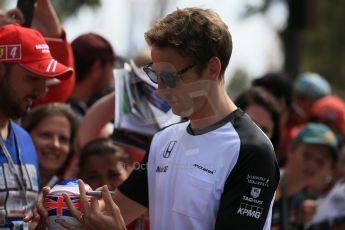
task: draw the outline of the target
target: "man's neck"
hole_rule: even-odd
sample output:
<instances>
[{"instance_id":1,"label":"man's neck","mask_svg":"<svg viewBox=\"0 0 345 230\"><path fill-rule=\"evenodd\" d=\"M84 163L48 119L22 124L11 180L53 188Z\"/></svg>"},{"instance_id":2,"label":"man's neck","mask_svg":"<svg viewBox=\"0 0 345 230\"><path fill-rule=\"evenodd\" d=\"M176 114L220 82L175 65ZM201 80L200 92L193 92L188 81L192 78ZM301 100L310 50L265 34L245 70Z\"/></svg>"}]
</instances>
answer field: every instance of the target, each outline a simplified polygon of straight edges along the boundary
<instances>
[{"instance_id":1,"label":"man's neck","mask_svg":"<svg viewBox=\"0 0 345 230\"><path fill-rule=\"evenodd\" d=\"M7 139L9 132L8 130L9 122L10 121L4 114L0 113L0 132L1 136L4 140Z\"/></svg>"},{"instance_id":2,"label":"man's neck","mask_svg":"<svg viewBox=\"0 0 345 230\"><path fill-rule=\"evenodd\" d=\"M93 88L94 86L89 87L91 86L87 83L89 82L84 82L86 83L81 83L75 86L75 89L74 89L72 94L72 98L78 101L85 102L87 102L90 98L92 96Z\"/></svg>"},{"instance_id":3,"label":"man's neck","mask_svg":"<svg viewBox=\"0 0 345 230\"><path fill-rule=\"evenodd\" d=\"M203 129L221 120L231 113L237 109L236 105L234 104L227 94L225 90L223 92L223 90L218 94L220 95L210 95L207 99L209 100L208 101L198 113L194 114L193 115L189 117L191 121L191 127L194 129Z\"/></svg>"}]
</instances>

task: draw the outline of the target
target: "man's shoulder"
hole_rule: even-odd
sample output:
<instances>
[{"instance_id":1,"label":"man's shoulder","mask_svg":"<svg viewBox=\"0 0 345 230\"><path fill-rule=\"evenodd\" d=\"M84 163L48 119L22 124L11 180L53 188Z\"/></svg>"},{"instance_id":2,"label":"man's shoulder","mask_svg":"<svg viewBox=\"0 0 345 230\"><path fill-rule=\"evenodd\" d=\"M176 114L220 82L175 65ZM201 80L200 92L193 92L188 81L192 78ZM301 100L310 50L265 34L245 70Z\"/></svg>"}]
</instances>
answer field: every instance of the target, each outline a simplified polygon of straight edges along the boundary
<instances>
[{"instance_id":1,"label":"man's shoulder","mask_svg":"<svg viewBox=\"0 0 345 230\"><path fill-rule=\"evenodd\" d=\"M241 148L253 148L259 150L272 151L274 152L273 146L270 140L266 135L250 118L248 114L244 113L235 120L234 119L233 125L240 139L241 143Z\"/></svg>"},{"instance_id":2,"label":"man's shoulder","mask_svg":"<svg viewBox=\"0 0 345 230\"><path fill-rule=\"evenodd\" d=\"M14 122L11 122L11 127L17 136L19 136L30 137L29 133L23 128L18 124Z\"/></svg>"},{"instance_id":3,"label":"man's shoulder","mask_svg":"<svg viewBox=\"0 0 345 230\"><path fill-rule=\"evenodd\" d=\"M12 130L14 133L17 139L22 145L26 146L28 144L33 144L32 141L30 134L23 128L19 125L14 122L11 122L11 126Z\"/></svg>"}]
</instances>

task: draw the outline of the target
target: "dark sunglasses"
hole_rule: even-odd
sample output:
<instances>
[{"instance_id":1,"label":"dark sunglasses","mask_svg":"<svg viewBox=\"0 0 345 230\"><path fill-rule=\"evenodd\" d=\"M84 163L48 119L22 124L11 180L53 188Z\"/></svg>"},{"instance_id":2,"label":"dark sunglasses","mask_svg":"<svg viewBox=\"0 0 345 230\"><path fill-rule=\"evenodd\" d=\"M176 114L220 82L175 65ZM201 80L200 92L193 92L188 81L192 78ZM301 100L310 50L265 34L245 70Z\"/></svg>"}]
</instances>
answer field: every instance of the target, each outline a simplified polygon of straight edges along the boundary
<instances>
[{"instance_id":1,"label":"dark sunglasses","mask_svg":"<svg viewBox=\"0 0 345 230\"><path fill-rule=\"evenodd\" d=\"M177 72L167 71L163 71L159 72L155 71L152 67L152 63L150 63L150 64L143 67L144 72L146 73L152 82L157 84L158 82L158 78L159 78L163 81L165 85L171 88L174 88L179 80L180 80L182 74L183 74L195 66L195 64L191 64Z\"/></svg>"}]
</instances>

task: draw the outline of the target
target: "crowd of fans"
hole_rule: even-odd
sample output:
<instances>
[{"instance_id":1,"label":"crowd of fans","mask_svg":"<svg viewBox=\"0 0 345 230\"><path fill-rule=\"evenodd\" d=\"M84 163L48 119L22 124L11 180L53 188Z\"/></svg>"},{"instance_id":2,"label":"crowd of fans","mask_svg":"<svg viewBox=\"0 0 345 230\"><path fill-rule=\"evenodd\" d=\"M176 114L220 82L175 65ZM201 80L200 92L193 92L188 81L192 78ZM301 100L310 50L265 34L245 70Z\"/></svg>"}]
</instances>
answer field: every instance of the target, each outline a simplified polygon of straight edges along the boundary
<instances>
[{"instance_id":1,"label":"crowd of fans","mask_svg":"<svg viewBox=\"0 0 345 230\"><path fill-rule=\"evenodd\" d=\"M330 215L327 211L318 210L318 207L329 206L336 193L332 190L339 190L343 183L344 177L343 171L342 154L344 142L345 106L344 100L340 97L332 94L331 86L324 77L316 73L301 73L294 81L288 79L285 74L268 74L260 78L254 79L251 87L237 98L237 105L248 113L257 124L267 135L272 141L281 170L281 179L276 194L272 217L272 229L342 229L343 225L342 218L344 214L344 203L340 202Z\"/></svg>"}]
</instances>

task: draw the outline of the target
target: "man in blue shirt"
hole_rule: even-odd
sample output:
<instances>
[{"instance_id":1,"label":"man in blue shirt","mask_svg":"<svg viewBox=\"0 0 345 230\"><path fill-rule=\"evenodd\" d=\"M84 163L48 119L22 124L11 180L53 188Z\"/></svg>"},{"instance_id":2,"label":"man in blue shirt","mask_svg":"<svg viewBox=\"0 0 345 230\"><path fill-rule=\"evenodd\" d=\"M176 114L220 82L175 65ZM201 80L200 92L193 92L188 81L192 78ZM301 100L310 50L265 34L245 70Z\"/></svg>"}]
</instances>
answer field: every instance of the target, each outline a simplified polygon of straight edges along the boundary
<instances>
[{"instance_id":1,"label":"man in blue shirt","mask_svg":"<svg viewBox=\"0 0 345 230\"><path fill-rule=\"evenodd\" d=\"M17 119L24 115L31 106L33 101L46 93L46 81L53 78L66 79L70 77L73 70L59 63L51 56L49 48L41 34L35 30L22 27L14 24L0 26L0 131L1 129L0 141L0 228L17 229L26 229L27 227L22 220L25 214L26 209L36 198L39 190L38 165L36 153L30 137L23 129L10 119Z\"/></svg>"}]
</instances>

